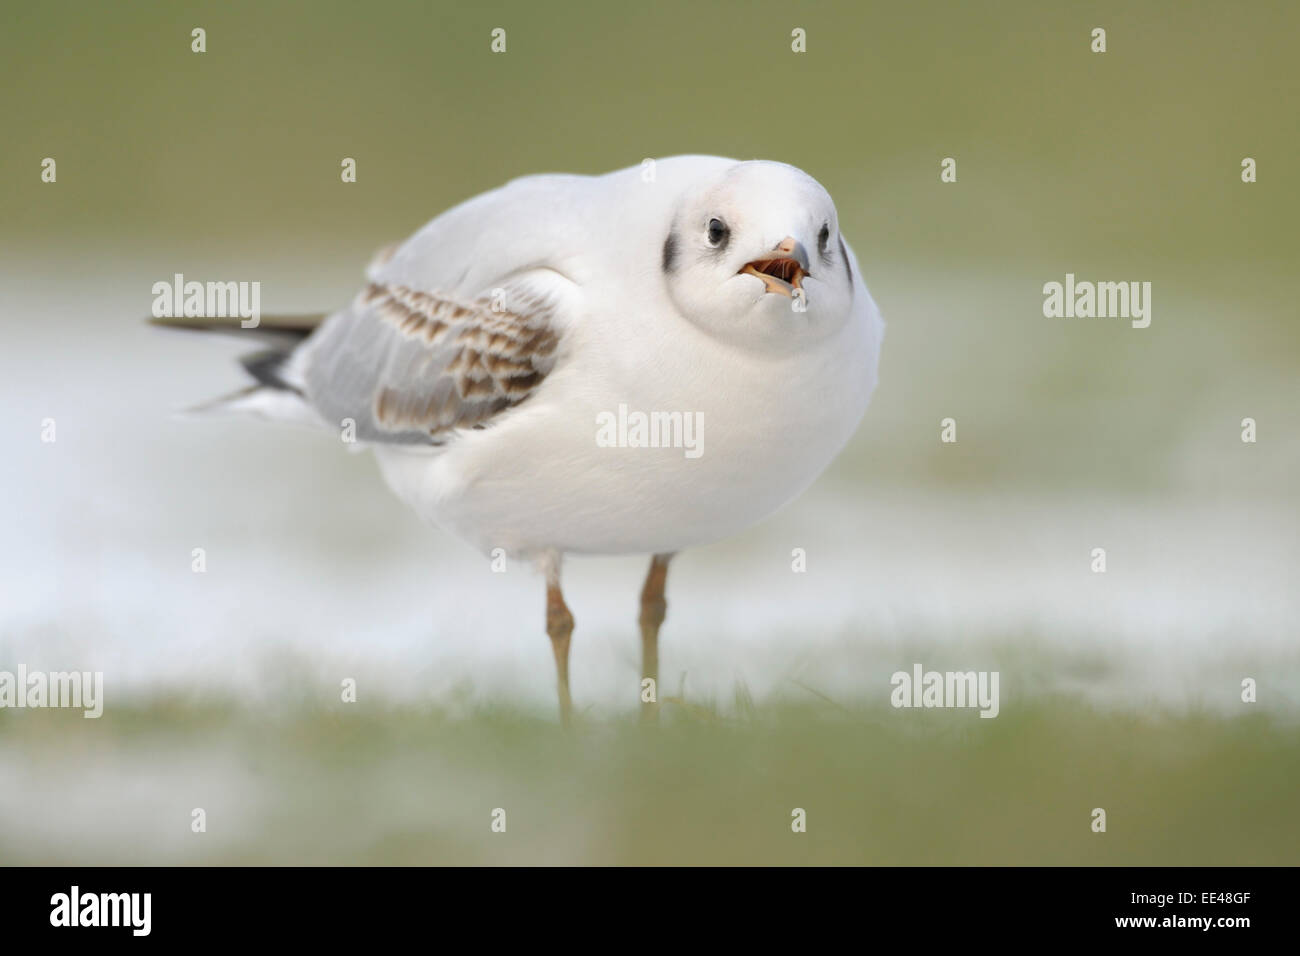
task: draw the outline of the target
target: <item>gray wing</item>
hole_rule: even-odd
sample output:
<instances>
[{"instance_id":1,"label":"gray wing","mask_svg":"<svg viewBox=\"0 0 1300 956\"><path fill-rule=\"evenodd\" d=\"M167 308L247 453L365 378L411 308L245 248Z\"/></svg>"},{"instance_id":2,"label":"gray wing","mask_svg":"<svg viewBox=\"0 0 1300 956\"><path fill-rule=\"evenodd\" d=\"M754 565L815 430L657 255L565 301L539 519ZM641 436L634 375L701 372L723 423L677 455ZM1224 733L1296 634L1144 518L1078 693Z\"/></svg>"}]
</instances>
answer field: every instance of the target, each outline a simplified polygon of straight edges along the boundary
<instances>
[{"instance_id":1,"label":"gray wing","mask_svg":"<svg viewBox=\"0 0 1300 956\"><path fill-rule=\"evenodd\" d=\"M374 278L346 310L331 317L301 348L293 359L305 399L331 424L354 420L356 439L365 442L441 445L456 429L483 427L495 416L529 398L555 366L567 318L562 311L573 306L573 284L550 270L529 270L470 299Z\"/></svg>"},{"instance_id":2,"label":"gray wing","mask_svg":"<svg viewBox=\"0 0 1300 956\"><path fill-rule=\"evenodd\" d=\"M534 394L561 355L564 331L577 319L584 299L581 288L568 277L583 272L580 251L600 210L586 177L549 175L524 178L468 201L438 216L405 242L382 252L368 270L370 283L346 310L331 317L294 353L290 363L306 399L333 425L351 417L361 441L441 444L457 429L479 427Z\"/></svg>"}]
</instances>

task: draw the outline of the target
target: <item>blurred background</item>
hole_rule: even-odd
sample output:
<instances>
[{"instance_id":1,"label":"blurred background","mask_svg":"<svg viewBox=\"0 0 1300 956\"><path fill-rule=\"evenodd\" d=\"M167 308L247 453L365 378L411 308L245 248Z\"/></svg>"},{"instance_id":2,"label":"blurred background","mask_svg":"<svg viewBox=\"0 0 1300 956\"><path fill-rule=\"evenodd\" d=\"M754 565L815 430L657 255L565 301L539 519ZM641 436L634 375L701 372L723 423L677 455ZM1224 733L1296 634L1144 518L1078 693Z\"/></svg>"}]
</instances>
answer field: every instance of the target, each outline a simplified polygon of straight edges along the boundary
<instances>
[{"instance_id":1,"label":"blurred background","mask_svg":"<svg viewBox=\"0 0 1300 956\"><path fill-rule=\"evenodd\" d=\"M1300 318L1295 298L1300 10L1294 3L680 3L47 3L9 10L0 40L0 496L0 669L103 670L106 714L0 710L0 863L1300 863L1297 612ZM372 461L328 438L244 421L179 421L173 412L239 386L241 344L146 328L154 284L172 277L261 282L264 313L330 311L353 296L371 254L453 204L524 173L598 173L685 151L786 161L826 185L888 326L876 399L851 447L809 493L757 528L674 562L662 645L665 718L656 730L636 726L638 558L571 561L565 592L577 620L572 661L578 730L559 732L540 580L524 567L496 575L480 554L418 523L386 490ZM928 669L1001 671L1001 716L891 709L889 675L918 661ZM1042 285L1077 278L1152 283L1152 322L1044 318ZM791 808L808 810L808 833L790 833ZM1107 808L1109 832L1090 832L1092 808ZM343 678L359 682L355 705L338 700ZM342 158L356 158L358 182L340 182ZM1258 703L1241 703L1243 678L1258 681ZM1241 182L1242 158L1257 160L1258 183ZM208 832L191 833L192 808L207 810ZM806 549L807 573L791 573L791 549ZM944 157L957 159L957 182L939 181ZM488 50L495 27L507 30L507 53ZM938 440L945 417L957 420L957 443ZM1107 53L1090 52L1094 27L1107 30ZM496 807L508 811L507 834L488 828ZM57 183L41 182L43 158L57 160ZM807 30L807 53L790 51L794 28ZM193 28L206 30L206 53L190 52ZM1090 571L1096 547L1107 549L1107 573ZM192 549L206 549L207 572L192 573ZM1245 417L1257 421L1258 442L1240 440Z\"/></svg>"}]
</instances>

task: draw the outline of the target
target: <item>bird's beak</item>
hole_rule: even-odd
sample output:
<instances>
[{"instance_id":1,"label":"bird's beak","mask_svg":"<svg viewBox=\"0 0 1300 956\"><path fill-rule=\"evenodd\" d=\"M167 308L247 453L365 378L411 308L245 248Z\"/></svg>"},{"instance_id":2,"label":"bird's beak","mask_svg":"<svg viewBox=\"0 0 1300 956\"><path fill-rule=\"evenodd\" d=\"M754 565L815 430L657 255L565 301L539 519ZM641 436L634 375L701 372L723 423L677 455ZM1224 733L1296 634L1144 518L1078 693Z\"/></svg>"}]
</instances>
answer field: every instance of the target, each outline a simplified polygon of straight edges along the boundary
<instances>
[{"instance_id":1,"label":"bird's beak","mask_svg":"<svg viewBox=\"0 0 1300 956\"><path fill-rule=\"evenodd\" d=\"M788 235L776 245L769 256L749 262L740 270L741 274L753 275L763 281L766 293L774 293L793 298L794 290L802 288L802 280L809 272L809 258L803 245Z\"/></svg>"}]
</instances>

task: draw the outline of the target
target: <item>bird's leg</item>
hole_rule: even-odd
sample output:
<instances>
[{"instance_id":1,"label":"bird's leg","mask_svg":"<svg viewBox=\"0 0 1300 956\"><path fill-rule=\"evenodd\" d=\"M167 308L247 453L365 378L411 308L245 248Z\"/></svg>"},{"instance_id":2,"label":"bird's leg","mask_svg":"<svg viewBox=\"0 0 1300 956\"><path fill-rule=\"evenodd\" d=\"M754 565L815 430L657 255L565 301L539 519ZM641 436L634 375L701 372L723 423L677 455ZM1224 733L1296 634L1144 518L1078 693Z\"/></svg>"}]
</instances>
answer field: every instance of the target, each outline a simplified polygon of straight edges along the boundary
<instances>
[{"instance_id":1,"label":"bird's leg","mask_svg":"<svg viewBox=\"0 0 1300 956\"><path fill-rule=\"evenodd\" d=\"M639 622L642 641L642 702L641 715L643 720L655 720L658 714L658 633L666 615L666 601L664 595L667 570L672 554L657 554L652 557L641 594ZM646 701L646 679L653 681L654 700Z\"/></svg>"},{"instance_id":2,"label":"bird's leg","mask_svg":"<svg viewBox=\"0 0 1300 956\"><path fill-rule=\"evenodd\" d=\"M571 709L568 669L568 657L574 620L562 596L557 568L553 573L548 573L546 596L546 629L551 640L556 663L559 704L561 724L566 728L570 725Z\"/></svg>"}]
</instances>

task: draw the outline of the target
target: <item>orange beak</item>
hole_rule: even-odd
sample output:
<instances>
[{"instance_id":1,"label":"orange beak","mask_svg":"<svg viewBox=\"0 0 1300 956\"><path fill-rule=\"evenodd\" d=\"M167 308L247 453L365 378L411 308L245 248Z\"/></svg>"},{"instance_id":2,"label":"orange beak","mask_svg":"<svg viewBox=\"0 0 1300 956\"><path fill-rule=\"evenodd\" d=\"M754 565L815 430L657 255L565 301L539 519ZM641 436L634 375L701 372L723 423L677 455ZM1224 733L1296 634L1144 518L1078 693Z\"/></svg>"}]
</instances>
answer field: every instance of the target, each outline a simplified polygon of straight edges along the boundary
<instances>
[{"instance_id":1,"label":"orange beak","mask_svg":"<svg viewBox=\"0 0 1300 956\"><path fill-rule=\"evenodd\" d=\"M739 273L755 276L764 283L765 292L793 297L794 291L802 289L802 280L808 273L808 257L801 244L792 237L787 236L772 249L773 255L746 263Z\"/></svg>"}]
</instances>

